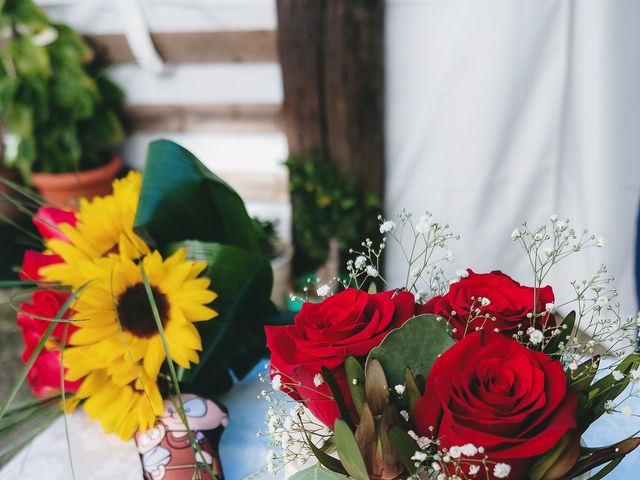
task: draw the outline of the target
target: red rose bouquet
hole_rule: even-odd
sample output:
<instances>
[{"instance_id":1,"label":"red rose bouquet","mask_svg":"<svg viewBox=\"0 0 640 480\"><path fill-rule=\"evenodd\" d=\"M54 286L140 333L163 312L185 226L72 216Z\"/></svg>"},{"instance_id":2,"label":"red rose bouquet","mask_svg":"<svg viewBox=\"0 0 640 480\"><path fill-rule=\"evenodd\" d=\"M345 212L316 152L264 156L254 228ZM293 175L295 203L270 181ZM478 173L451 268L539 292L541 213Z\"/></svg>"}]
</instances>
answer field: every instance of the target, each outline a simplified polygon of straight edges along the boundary
<instances>
[{"instance_id":1,"label":"red rose bouquet","mask_svg":"<svg viewBox=\"0 0 640 480\"><path fill-rule=\"evenodd\" d=\"M556 308L553 288L544 283L549 271L570 254L604 244L600 238L586 233L580 235L553 215L550 224L531 230L525 223L511 235L534 265L533 286L523 286L499 270L488 273L460 270L452 281L447 281L442 262L453 261L446 243L455 237L447 226L434 222L428 213L415 224L407 212L400 213L398 223L381 220L382 242L377 249L369 239L347 265L349 281L337 283L345 289L331 296L332 285L317 286L322 303L305 303L293 326L267 328L267 337L272 356L268 379L273 389L261 393L273 404L267 419L268 434L275 449L268 458L272 469L298 465L291 479L302 480L316 478L474 480L561 480L590 477L591 470L604 466L593 478L601 479L640 444L639 438L622 438L614 445L589 449L580 441L585 430L603 414L633 414L624 401L638 396L634 388L640 381L640 355L634 352L634 332L640 317L621 317L614 299L616 294L603 266L591 279L573 283L576 296ZM403 253L409 265L405 286L388 286L380 273L379 260L389 237ZM385 284L389 290L375 294L375 284ZM290 410L284 404L295 402Z\"/></svg>"}]
</instances>

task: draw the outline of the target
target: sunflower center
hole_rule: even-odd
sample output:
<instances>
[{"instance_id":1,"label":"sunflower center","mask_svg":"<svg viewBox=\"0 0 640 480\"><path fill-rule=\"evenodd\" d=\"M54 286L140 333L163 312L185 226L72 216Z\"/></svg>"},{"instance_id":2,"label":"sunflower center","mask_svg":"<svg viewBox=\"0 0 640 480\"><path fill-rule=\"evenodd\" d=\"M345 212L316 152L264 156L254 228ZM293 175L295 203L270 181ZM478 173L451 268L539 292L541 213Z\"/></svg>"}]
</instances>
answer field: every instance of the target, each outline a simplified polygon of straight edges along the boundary
<instances>
[{"instance_id":1,"label":"sunflower center","mask_svg":"<svg viewBox=\"0 0 640 480\"><path fill-rule=\"evenodd\" d=\"M120 323L123 329L138 337L145 338L149 338L158 332L156 321L147 294L144 284L140 283L126 289L118 298L118 302L117 311ZM163 328L168 321L169 304L166 296L155 287L151 285L151 289Z\"/></svg>"}]
</instances>

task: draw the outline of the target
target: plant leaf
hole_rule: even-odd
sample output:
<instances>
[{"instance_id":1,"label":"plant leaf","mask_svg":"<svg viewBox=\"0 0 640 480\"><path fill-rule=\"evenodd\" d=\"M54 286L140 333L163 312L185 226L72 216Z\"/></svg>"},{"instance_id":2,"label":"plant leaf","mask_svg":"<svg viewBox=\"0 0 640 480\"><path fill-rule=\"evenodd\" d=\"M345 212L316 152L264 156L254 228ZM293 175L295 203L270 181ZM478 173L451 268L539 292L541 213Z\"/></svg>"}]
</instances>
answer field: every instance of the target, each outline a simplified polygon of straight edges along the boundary
<instances>
[{"instance_id":1,"label":"plant leaf","mask_svg":"<svg viewBox=\"0 0 640 480\"><path fill-rule=\"evenodd\" d=\"M619 457L623 457L637 448L640 444L640 438L629 438L612 445L605 447L593 449L586 449L589 455L579 460L570 471L569 473L563 476L561 480L569 480L590 471L595 468L608 462L615 460Z\"/></svg>"},{"instance_id":2,"label":"plant leaf","mask_svg":"<svg viewBox=\"0 0 640 480\"><path fill-rule=\"evenodd\" d=\"M420 392L415 381L413 374L410 368L407 367L405 371L405 377L407 397L408 400L409 412L413 418L415 407L421 396Z\"/></svg>"},{"instance_id":3,"label":"plant leaf","mask_svg":"<svg viewBox=\"0 0 640 480\"><path fill-rule=\"evenodd\" d=\"M415 452L420 450L417 444L404 430L397 426L392 426L388 432L399 458L411 474L416 473L415 461L411 459L415 453Z\"/></svg>"},{"instance_id":4,"label":"plant leaf","mask_svg":"<svg viewBox=\"0 0 640 480\"><path fill-rule=\"evenodd\" d=\"M615 370L622 373L625 377L621 380L616 380L613 376L613 372L607 375L599 380L591 386L586 406L587 410L593 413L589 423L591 423L604 414L606 410L605 405L608 400L612 400L621 395L630 383L629 373L640 366L640 354L634 352L621 361ZM581 425L585 430L588 425Z\"/></svg>"},{"instance_id":5,"label":"plant leaf","mask_svg":"<svg viewBox=\"0 0 640 480\"><path fill-rule=\"evenodd\" d=\"M577 367L579 368L571 373L570 388L577 393L588 390L598 371L601 359L600 355L596 355L592 358L587 360Z\"/></svg>"},{"instance_id":6,"label":"plant leaf","mask_svg":"<svg viewBox=\"0 0 640 480\"><path fill-rule=\"evenodd\" d=\"M560 478L572 468L578 459L580 452L580 442L579 437L574 433L568 433L563 436L555 447L538 458L531 469L530 474L530 480L556 480Z\"/></svg>"},{"instance_id":7,"label":"plant leaf","mask_svg":"<svg viewBox=\"0 0 640 480\"><path fill-rule=\"evenodd\" d=\"M321 465L317 464L313 466L305 469L296 473L290 477L289 476L290 480L347 480L347 477L341 474L329 471L324 468Z\"/></svg>"},{"instance_id":8,"label":"plant leaf","mask_svg":"<svg viewBox=\"0 0 640 480\"><path fill-rule=\"evenodd\" d=\"M565 318L559 327L560 329L560 334L553 336L543 349L543 351L553 358L558 358L558 353L560 342L566 342L567 338L572 334L575 325L576 315L575 311L571 311Z\"/></svg>"},{"instance_id":9,"label":"plant leaf","mask_svg":"<svg viewBox=\"0 0 640 480\"><path fill-rule=\"evenodd\" d=\"M343 394L338 384L328 368L323 366L321 369L322 371L322 375L334 398L334 400L337 404L342 419L349 427L352 432L355 431L355 427L351 418L351 414L344 399Z\"/></svg>"},{"instance_id":10,"label":"plant leaf","mask_svg":"<svg viewBox=\"0 0 640 480\"><path fill-rule=\"evenodd\" d=\"M358 360L354 356L349 356L345 361L345 369L347 382L353 403L360 418L362 415L363 407L365 400L365 380L364 369Z\"/></svg>"},{"instance_id":11,"label":"plant leaf","mask_svg":"<svg viewBox=\"0 0 640 480\"><path fill-rule=\"evenodd\" d=\"M405 368L410 367L415 376L422 375L426 377L437 358L455 343L446 330L445 320L437 320L437 315L427 314L409 319L403 326L390 332L381 343L370 352L367 359L367 366L372 359L378 359L384 368L389 385L393 386L405 383Z\"/></svg>"},{"instance_id":12,"label":"plant leaf","mask_svg":"<svg viewBox=\"0 0 640 480\"><path fill-rule=\"evenodd\" d=\"M365 395L367 403L371 409L373 416L381 415L388 404L390 396L387 379L381 364L377 359L373 359L366 365Z\"/></svg>"},{"instance_id":13,"label":"plant leaf","mask_svg":"<svg viewBox=\"0 0 640 480\"><path fill-rule=\"evenodd\" d=\"M241 198L231 187L211 172L190 152L173 142L166 140L158 140L151 143L148 150L144 175L134 227L135 232L148 243L161 249L169 243L187 239L218 243L238 247L253 253L260 253L259 239Z\"/></svg>"},{"instance_id":14,"label":"plant leaf","mask_svg":"<svg viewBox=\"0 0 640 480\"><path fill-rule=\"evenodd\" d=\"M334 437L339 457L343 466L350 476L357 480L369 480L369 476L363 459L352 431L348 424L343 420L339 419L335 421L334 430Z\"/></svg>"},{"instance_id":15,"label":"plant leaf","mask_svg":"<svg viewBox=\"0 0 640 480\"><path fill-rule=\"evenodd\" d=\"M346 475L347 473L339 460L333 457L314 444L306 431L305 430L306 441L307 439L307 444L312 451L319 463L325 467L333 472Z\"/></svg>"},{"instance_id":16,"label":"plant leaf","mask_svg":"<svg viewBox=\"0 0 640 480\"><path fill-rule=\"evenodd\" d=\"M219 314L214 319L196 324L202 339L203 350L200 355L200 362L188 370L181 369L179 373L180 382L187 383L197 393L205 395L215 393L230 385L227 372L231 368L240 379L262 358L267 355L265 348L266 341L263 327L265 320L273 314L275 309L269 300L273 278L270 264L264 257L233 246L195 241L187 241L168 245L166 254L170 254L180 248L186 248L189 258L196 260L204 260L209 264L203 274L211 279L211 288L218 296L211 306Z\"/></svg>"}]
</instances>

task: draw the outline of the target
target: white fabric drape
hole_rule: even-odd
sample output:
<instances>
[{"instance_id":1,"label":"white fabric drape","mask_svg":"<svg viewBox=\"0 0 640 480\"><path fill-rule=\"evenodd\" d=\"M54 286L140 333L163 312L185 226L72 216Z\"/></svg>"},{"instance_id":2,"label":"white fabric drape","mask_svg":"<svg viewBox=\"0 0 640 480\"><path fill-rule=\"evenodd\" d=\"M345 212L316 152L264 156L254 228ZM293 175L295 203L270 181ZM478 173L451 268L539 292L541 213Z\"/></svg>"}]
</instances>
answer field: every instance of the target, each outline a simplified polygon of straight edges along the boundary
<instances>
[{"instance_id":1,"label":"white fabric drape","mask_svg":"<svg viewBox=\"0 0 640 480\"><path fill-rule=\"evenodd\" d=\"M638 0L388 0L386 42L387 205L389 218L403 206L418 214L428 208L439 220L448 222L464 238L453 244L457 268L470 267L479 272L500 268L524 283L532 283L527 260L509 235L524 217L532 224L542 223L553 213L570 217L574 226L588 228L606 239L606 248L587 250L562 266L553 280L557 298L569 298L569 280L589 278L603 261L616 277L624 314L637 310L633 272L636 221L640 195L640 4ZM406 268L397 251L389 251L388 277L397 284Z\"/></svg>"}]
</instances>

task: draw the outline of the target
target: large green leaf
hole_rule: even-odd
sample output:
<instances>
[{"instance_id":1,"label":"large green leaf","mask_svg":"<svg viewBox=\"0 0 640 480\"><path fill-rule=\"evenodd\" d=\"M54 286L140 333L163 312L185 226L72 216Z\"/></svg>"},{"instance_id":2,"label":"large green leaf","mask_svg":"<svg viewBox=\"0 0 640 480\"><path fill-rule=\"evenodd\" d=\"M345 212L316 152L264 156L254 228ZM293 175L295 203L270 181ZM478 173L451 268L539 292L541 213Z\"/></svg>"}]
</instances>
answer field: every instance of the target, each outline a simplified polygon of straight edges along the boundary
<instances>
[{"instance_id":1,"label":"large green leaf","mask_svg":"<svg viewBox=\"0 0 640 480\"><path fill-rule=\"evenodd\" d=\"M145 171L135 223L135 231L149 244L161 248L168 243L185 240L197 240L239 247L251 252L259 253L260 249L258 239L241 198L232 188L210 171L190 152L173 142L166 140L159 140L151 143L148 150Z\"/></svg>"},{"instance_id":2,"label":"large green leaf","mask_svg":"<svg viewBox=\"0 0 640 480\"><path fill-rule=\"evenodd\" d=\"M405 371L408 366L415 375L427 377L431 368L438 357L455 343L447 332L445 324L436 315L426 314L411 318L401 327L390 332L385 338L380 345L371 350L367 359L367 364L373 359L378 359L384 368L388 382L388 386L403 385L405 381Z\"/></svg>"},{"instance_id":3,"label":"large green leaf","mask_svg":"<svg viewBox=\"0 0 640 480\"><path fill-rule=\"evenodd\" d=\"M324 468L318 464L313 466L305 469L296 473L290 477L289 476L290 480L346 480L347 477L338 473L332 472Z\"/></svg>"},{"instance_id":4,"label":"large green leaf","mask_svg":"<svg viewBox=\"0 0 640 480\"><path fill-rule=\"evenodd\" d=\"M229 368L239 377L244 376L260 358L264 358L266 341L264 331L265 320L276 312L270 300L273 277L270 264L263 256L233 246L195 241L186 241L168 245L166 253L170 254L179 248L186 248L189 258L206 261L209 265L203 274L211 279L211 289L219 295L211 306L219 313L213 320L196 323L202 339L203 348L199 364L188 370L180 370L180 382L188 383L192 390L202 394L213 393L227 386Z\"/></svg>"}]
</instances>

